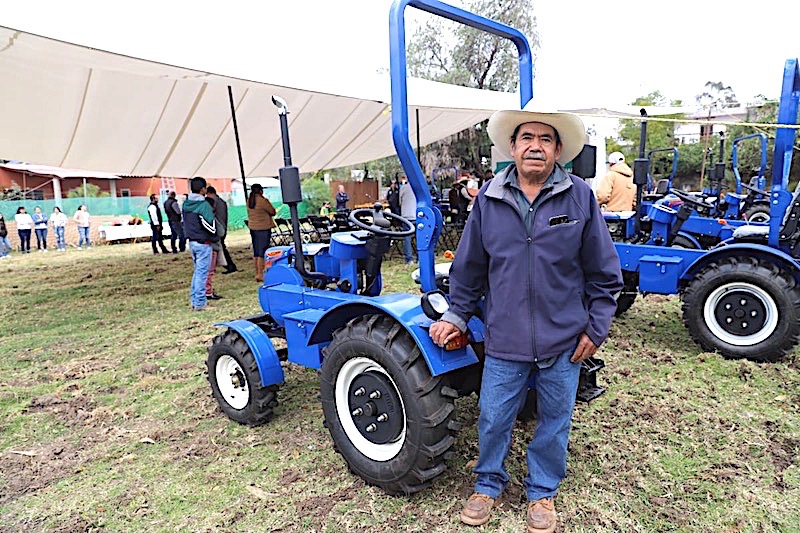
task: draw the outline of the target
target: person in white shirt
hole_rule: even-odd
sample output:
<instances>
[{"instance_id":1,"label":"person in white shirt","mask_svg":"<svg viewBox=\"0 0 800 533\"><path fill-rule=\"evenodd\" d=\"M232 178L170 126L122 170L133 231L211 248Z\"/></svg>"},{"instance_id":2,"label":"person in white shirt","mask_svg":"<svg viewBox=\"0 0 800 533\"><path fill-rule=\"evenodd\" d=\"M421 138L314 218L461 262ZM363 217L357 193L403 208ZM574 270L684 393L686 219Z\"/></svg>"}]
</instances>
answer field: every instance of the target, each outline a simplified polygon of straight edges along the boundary
<instances>
[{"instance_id":1,"label":"person in white shirt","mask_svg":"<svg viewBox=\"0 0 800 533\"><path fill-rule=\"evenodd\" d=\"M20 206L15 215L15 220L20 241L20 249L21 253L30 253L30 242L33 225L33 220L24 207Z\"/></svg>"},{"instance_id":2,"label":"person in white shirt","mask_svg":"<svg viewBox=\"0 0 800 533\"><path fill-rule=\"evenodd\" d=\"M74 215L73 218L77 224L79 233L79 240L78 249L81 250L85 244L86 248L91 248L90 233L90 215L86 205L81 205Z\"/></svg>"},{"instance_id":3,"label":"person in white shirt","mask_svg":"<svg viewBox=\"0 0 800 533\"><path fill-rule=\"evenodd\" d=\"M162 213L158 205L158 197L154 194L150 194L150 204L148 207L148 213L152 232L151 241L153 253L157 255L159 251L156 245L160 246L161 253L169 253L163 241L162 231L163 225L163 218Z\"/></svg>"},{"instance_id":4,"label":"person in white shirt","mask_svg":"<svg viewBox=\"0 0 800 533\"><path fill-rule=\"evenodd\" d=\"M60 208L56 206L53 210L53 214L50 218L53 226L56 239L57 251L62 252L66 251L65 234L65 230L68 220L66 214L63 213Z\"/></svg>"}]
</instances>

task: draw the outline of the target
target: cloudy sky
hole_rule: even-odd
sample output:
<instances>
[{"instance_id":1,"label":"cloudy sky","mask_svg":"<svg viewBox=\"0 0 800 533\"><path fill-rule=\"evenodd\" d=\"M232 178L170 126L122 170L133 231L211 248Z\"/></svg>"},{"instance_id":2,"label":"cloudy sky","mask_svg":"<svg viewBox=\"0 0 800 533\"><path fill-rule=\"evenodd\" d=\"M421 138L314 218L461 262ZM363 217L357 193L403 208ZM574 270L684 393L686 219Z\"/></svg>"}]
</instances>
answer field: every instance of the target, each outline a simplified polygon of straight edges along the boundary
<instances>
[{"instance_id":1,"label":"cloudy sky","mask_svg":"<svg viewBox=\"0 0 800 533\"><path fill-rule=\"evenodd\" d=\"M630 103L634 98L658 89L668 98L692 102L707 81L719 81L731 86L741 102L760 94L778 97L785 59L800 56L800 38L796 29L800 16L800 2L764 0L739 7L730 2L675 0L671 2L532 0L542 43L536 64L535 98L559 108L608 107ZM337 78L345 86L388 66L388 0L264 0L175 2L148 0L110 2L106 0L4 0L1 25L119 53L215 73L286 84L313 86L317 80ZM409 24L419 23L426 15L409 8Z\"/></svg>"}]
</instances>

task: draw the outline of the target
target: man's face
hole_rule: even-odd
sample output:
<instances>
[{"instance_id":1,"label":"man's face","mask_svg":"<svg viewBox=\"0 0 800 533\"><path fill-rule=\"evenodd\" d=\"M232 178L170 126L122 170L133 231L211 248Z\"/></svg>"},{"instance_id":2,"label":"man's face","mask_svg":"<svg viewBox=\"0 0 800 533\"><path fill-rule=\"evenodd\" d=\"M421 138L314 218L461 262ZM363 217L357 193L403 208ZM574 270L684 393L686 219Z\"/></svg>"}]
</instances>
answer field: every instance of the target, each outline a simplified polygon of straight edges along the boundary
<instances>
[{"instance_id":1,"label":"man's face","mask_svg":"<svg viewBox=\"0 0 800 533\"><path fill-rule=\"evenodd\" d=\"M550 175L561 152L561 144L557 143L555 129L551 126L536 122L521 124L515 139L511 141L510 151L519 173L525 176L540 177L546 178Z\"/></svg>"}]
</instances>

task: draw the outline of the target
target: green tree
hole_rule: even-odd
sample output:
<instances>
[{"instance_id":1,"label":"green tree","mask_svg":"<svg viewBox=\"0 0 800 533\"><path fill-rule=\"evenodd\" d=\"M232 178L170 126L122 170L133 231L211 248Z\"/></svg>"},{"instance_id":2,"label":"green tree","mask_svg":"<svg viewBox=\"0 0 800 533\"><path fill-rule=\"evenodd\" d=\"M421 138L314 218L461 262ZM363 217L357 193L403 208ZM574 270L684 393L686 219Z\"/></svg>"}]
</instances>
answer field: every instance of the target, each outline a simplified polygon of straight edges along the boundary
<instances>
[{"instance_id":1,"label":"green tree","mask_svg":"<svg viewBox=\"0 0 800 533\"><path fill-rule=\"evenodd\" d=\"M304 201L307 207L307 212L311 214L318 214L324 202L332 200L330 188L321 178L318 172L302 179L301 186Z\"/></svg>"},{"instance_id":2,"label":"green tree","mask_svg":"<svg viewBox=\"0 0 800 533\"><path fill-rule=\"evenodd\" d=\"M108 197L111 195L107 192L101 191L99 186L88 182L85 187L83 186L76 187L67 191L67 198L100 197Z\"/></svg>"},{"instance_id":3,"label":"green tree","mask_svg":"<svg viewBox=\"0 0 800 533\"><path fill-rule=\"evenodd\" d=\"M725 85L721 82L713 82L706 82L704 91L696 96L696 101L699 106L706 111L709 121L715 110L727 108L737 107L739 104L735 94L730 86ZM700 174L701 180L705 178L709 152L710 132L701 127L701 133L703 145L703 156L700 168Z\"/></svg>"},{"instance_id":4,"label":"green tree","mask_svg":"<svg viewBox=\"0 0 800 533\"><path fill-rule=\"evenodd\" d=\"M632 161L639 156L639 143L641 131L641 120L620 120L621 126L619 135L620 141L606 139L606 150L611 151L621 151L625 156L627 161ZM671 122L665 122L649 121L647 125L647 135L645 148L646 152L653 149L670 148L675 147L675 139L674 135L675 123ZM647 95L635 99L631 105L636 106L663 106L671 103L658 91L653 91ZM682 114L668 115L666 118L682 118Z\"/></svg>"},{"instance_id":5,"label":"green tree","mask_svg":"<svg viewBox=\"0 0 800 533\"><path fill-rule=\"evenodd\" d=\"M518 55L512 42L505 39L436 17L432 17L414 33L408 48L408 67L410 75L447 83L482 89L513 91L518 87ZM474 171L483 170L488 159L490 143L484 122L425 148L428 170L441 165L455 165L463 169ZM506 24L519 30L528 38L531 48L535 52L540 46L532 4L527 0L469 0L464 4L467 10Z\"/></svg>"}]
</instances>

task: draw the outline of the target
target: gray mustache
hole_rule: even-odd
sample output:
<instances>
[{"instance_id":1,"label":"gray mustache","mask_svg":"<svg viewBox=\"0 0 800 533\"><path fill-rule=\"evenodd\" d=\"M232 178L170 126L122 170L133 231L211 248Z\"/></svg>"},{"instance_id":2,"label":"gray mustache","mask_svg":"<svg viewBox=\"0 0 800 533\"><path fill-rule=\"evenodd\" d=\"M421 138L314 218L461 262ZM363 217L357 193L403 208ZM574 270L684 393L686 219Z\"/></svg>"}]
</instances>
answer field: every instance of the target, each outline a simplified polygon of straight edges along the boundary
<instances>
[{"instance_id":1,"label":"gray mustache","mask_svg":"<svg viewBox=\"0 0 800 533\"><path fill-rule=\"evenodd\" d=\"M523 158L523 159L528 160L536 160L545 161L546 159L545 155L541 152L535 151L537 152L528 152Z\"/></svg>"}]
</instances>

